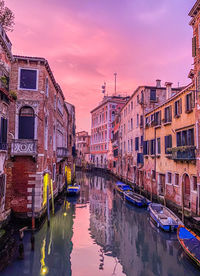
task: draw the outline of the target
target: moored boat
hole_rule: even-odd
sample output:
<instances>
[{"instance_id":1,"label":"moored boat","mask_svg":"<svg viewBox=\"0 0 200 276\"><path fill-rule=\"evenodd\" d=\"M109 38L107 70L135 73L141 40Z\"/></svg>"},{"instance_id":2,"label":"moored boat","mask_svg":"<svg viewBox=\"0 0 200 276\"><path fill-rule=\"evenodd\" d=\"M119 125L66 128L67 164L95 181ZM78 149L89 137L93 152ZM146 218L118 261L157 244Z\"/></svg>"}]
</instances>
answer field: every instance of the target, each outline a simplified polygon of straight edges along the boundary
<instances>
[{"instance_id":1,"label":"moored boat","mask_svg":"<svg viewBox=\"0 0 200 276\"><path fill-rule=\"evenodd\" d=\"M74 196L79 194L80 192L80 185L76 184L72 185L69 185L67 188L67 195Z\"/></svg>"},{"instance_id":2,"label":"moored boat","mask_svg":"<svg viewBox=\"0 0 200 276\"><path fill-rule=\"evenodd\" d=\"M151 217L158 227L165 231L170 232L176 231L179 225L183 225L182 221L169 209L166 207L160 204L155 203L151 203L149 206L149 210L150 214Z\"/></svg>"},{"instance_id":3,"label":"moored boat","mask_svg":"<svg viewBox=\"0 0 200 276\"><path fill-rule=\"evenodd\" d=\"M147 206L148 203L145 197L134 192L130 191L125 191L124 194L125 198L128 202L133 204L139 207L142 207Z\"/></svg>"},{"instance_id":4,"label":"moored boat","mask_svg":"<svg viewBox=\"0 0 200 276\"><path fill-rule=\"evenodd\" d=\"M118 181L116 184L116 186L115 186L117 191L121 194L122 194L126 191L131 191L132 190L130 186L121 182Z\"/></svg>"},{"instance_id":5,"label":"moored boat","mask_svg":"<svg viewBox=\"0 0 200 276\"><path fill-rule=\"evenodd\" d=\"M195 234L195 233L188 229L183 225L180 225L178 228L177 232L177 236L180 243L183 249L188 256L199 266L200 266L200 237Z\"/></svg>"}]
</instances>

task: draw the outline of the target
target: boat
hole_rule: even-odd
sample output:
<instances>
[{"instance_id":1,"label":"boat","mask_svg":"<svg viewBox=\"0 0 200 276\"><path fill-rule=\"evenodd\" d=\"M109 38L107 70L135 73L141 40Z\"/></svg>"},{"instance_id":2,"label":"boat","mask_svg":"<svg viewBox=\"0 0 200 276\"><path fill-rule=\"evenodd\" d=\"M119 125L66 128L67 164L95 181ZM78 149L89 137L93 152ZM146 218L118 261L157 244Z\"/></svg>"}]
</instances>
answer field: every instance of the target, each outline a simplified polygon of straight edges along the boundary
<instances>
[{"instance_id":1,"label":"boat","mask_svg":"<svg viewBox=\"0 0 200 276\"><path fill-rule=\"evenodd\" d=\"M176 231L179 225L183 225L182 221L169 209L166 207L160 204L155 203L151 203L150 205L149 203L149 208L150 216L156 224L158 228L160 228L165 231L170 232Z\"/></svg>"},{"instance_id":2,"label":"boat","mask_svg":"<svg viewBox=\"0 0 200 276\"><path fill-rule=\"evenodd\" d=\"M145 197L136 193L132 191L125 191L124 194L125 199L130 203L131 203L139 207L144 207L148 205L148 203Z\"/></svg>"},{"instance_id":3,"label":"boat","mask_svg":"<svg viewBox=\"0 0 200 276\"><path fill-rule=\"evenodd\" d=\"M131 191L131 187L128 185L121 182L117 182L115 188L116 186L116 190L121 194L122 194L126 191Z\"/></svg>"},{"instance_id":4,"label":"boat","mask_svg":"<svg viewBox=\"0 0 200 276\"><path fill-rule=\"evenodd\" d=\"M199 266L200 266L200 237L195 234L195 233L188 229L183 225L181 225L178 227L177 234L178 240L186 254Z\"/></svg>"},{"instance_id":5,"label":"boat","mask_svg":"<svg viewBox=\"0 0 200 276\"><path fill-rule=\"evenodd\" d=\"M74 185L69 185L67 188L67 195L72 196L78 195L80 192L80 185L76 184L72 184Z\"/></svg>"}]
</instances>

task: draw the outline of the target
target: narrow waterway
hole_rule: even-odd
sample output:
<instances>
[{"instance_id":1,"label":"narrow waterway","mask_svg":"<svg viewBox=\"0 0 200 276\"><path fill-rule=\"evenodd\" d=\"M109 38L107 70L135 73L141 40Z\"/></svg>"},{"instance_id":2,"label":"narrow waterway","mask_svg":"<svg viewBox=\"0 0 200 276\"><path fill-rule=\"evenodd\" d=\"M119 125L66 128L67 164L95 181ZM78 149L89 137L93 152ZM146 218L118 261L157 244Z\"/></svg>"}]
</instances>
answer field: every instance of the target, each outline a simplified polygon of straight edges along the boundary
<instances>
[{"instance_id":1,"label":"narrow waterway","mask_svg":"<svg viewBox=\"0 0 200 276\"><path fill-rule=\"evenodd\" d=\"M76 200L64 198L59 204L56 204L56 214L52 216L49 229L46 222L42 227L35 235L35 250L31 252L30 235L29 231L25 233L24 242L25 251L24 260L16 260L0 273L0 276L21 276L25 275L32 276L44 275L55 276L87 276L106 275L151 276L155 275L170 276L195 276L200 275L200 271L187 258L180 247L175 234L168 234L158 230L149 219L148 213L145 209L141 209L127 205L114 190L114 181L110 178L100 174L96 175L77 172L77 182L81 184L81 192L80 197Z\"/></svg>"}]
</instances>

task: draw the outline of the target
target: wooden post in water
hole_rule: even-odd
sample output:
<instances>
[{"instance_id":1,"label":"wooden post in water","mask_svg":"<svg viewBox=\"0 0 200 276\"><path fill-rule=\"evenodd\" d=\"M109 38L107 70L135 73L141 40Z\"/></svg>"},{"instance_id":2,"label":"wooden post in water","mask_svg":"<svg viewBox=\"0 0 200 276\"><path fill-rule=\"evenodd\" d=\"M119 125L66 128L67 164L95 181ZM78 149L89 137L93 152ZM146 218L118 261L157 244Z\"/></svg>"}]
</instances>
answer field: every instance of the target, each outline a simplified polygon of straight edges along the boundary
<instances>
[{"instance_id":1,"label":"wooden post in water","mask_svg":"<svg viewBox=\"0 0 200 276\"><path fill-rule=\"evenodd\" d=\"M47 185L47 214L48 222L48 226L50 226L50 212L49 199L49 185Z\"/></svg>"},{"instance_id":2,"label":"wooden post in water","mask_svg":"<svg viewBox=\"0 0 200 276\"><path fill-rule=\"evenodd\" d=\"M36 229L35 228L35 216L34 212L35 204L35 188L32 188L32 230Z\"/></svg>"},{"instance_id":3,"label":"wooden post in water","mask_svg":"<svg viewBox=\"0 0 200 276\"><path fill-rule=\"evenodd\" d=\"M183 182L184 181L182 178L182 181L181 186L182 184L181 188L182 202L182 221L184 225L184 195Z\"/></svg>"}]
</instances>

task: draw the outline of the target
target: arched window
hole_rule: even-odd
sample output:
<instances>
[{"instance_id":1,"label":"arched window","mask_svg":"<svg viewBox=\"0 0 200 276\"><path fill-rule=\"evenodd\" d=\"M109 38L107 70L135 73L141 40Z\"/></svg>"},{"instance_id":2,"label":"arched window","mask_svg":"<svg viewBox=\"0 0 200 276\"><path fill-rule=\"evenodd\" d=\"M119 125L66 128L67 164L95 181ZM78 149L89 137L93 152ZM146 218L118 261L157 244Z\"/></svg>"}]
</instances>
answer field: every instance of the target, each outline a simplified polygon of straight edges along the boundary
<instances>
[{"instance_id":1,"label":"arched window","mask_svg":"<svg viewBox=\"0 0 200 276\"><path fill-rule=\"evenodd\" d=\"M19 118L19 133L18 138L21 139L34 139L34 111L31 107L27 106L25 106L20 109Z\"/></svg>"}]
</instances>

